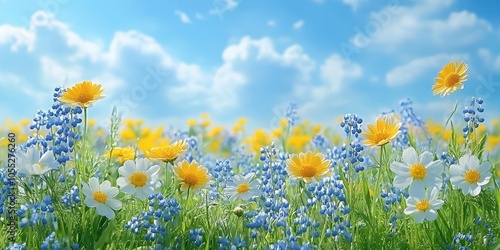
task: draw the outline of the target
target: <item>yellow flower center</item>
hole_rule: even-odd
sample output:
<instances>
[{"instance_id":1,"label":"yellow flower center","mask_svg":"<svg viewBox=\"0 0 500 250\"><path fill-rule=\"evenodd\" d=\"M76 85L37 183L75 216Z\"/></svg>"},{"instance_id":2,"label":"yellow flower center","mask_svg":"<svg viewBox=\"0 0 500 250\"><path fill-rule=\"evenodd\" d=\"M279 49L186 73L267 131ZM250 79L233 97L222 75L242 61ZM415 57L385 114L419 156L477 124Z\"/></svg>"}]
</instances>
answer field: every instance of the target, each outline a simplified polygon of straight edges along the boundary
<instances>
[{"instance_id":1,"label":"yellow flower center","mask_svg":"<svg viewBox=\"0 0 500 250\"><path fill-rule=\"evenodd\" d=\"M100 191L97 191L93 193L93 198L98 202L102 204L106 202L107 200L107 196L104 192Z\"/></svg>"},{"instance_id":2,"label":"yellow flower center","mask_svg":"<svg viewBox=\"0 0 500 250\"><path fill-rule=\"evenodd\" d=\"M303 177L314 177L316 174L316 169L312 166L307 165L303 165L301 171L302 178Z\"/></svg>"},{"instance_id":3,"label":"yellow flower center","mask_svg":"<svg viewBox=\"0 0 500 250\"><path fill-rule=\"evenodd\" d=\"M415 179L423 179L426 175L426 168L420 163L416 163L412 165L409 170L410 175Z\"/></svg>"},{"instance_id":4,"label":"yellow flower center","mask_svg":"<svg viewBox=\"0 0 500 250\"><path fill-rule=\"evenodd\" d=\"M385 131L378 131L375 135L375 141L377 144L377 145L381 146L383 145L378 145L382 142L384 142L383 144L387 143L388 142L389 136L389 134ZM386 140L387 142L385 142Z\"/></svg>"},{"instance_id":5,"label":"yellow flower center","mask_svg":"<svg viewBox=\"0 0 500 250\"><path fill-rule=\"evenodd\" d=\"M78 94L76 100L80 103L86 103L92 100L93 100L93 95L87 92L81 92L79 93Z\"/></svg>"},{"instance_id":6,"label":"yellow flower center","mask_svg":"<svg viewBox=\"0 0 500 250\"><path fill-rule=\"evenodd\" d=\"M476 182L480 179L481 175L477 170L469 170L464 174L464 178L469 184L478 183Z\"/></svg>"},{"instance_id":7,"label":"yellow flower center","mask_svg":"<svg viewBox=\"0 0 500 250\"><path fill-rule=\"evenodd\" d=\"M136 187L142 187L146 184L147 180L147 176L145 173L141 172L135 172L129 176L129 182Z\"/></svg>"},{"instance_id":8,"label":"yellow flower center","mask_svg":"<svg viewBox=\"0 0 500 250\"><path fill-rule=\"evenodd\" d=\"M250 189L249 185L247 184L249 183L243 183L239 184L236 190L237 193L240 194L248 192Z\"/></svg>"},{"instance_id":9,"label":"yellow flower center","mask_svg":"<svg viewBox=\"0 0 500 250\"><path fill-rule=\"evenodd\" d=\"M45 168L44 164L40 163L36 163L33 165L43 170Z\"/></svg>"},{"instance_id":10,"label":"yellow flower center","mask_svg":"<svg viewBox=\"0 0 500 250\"><path fill-rule=\"evenodd\" d=\"M445 78L444 85L447 87L452 87L456 85L459 81L460 79L458 74L456 73L451 73Z\"/></svg>"},{"instance_id":11,"label":"yellow flower center","mask_svg":"<svg viewBox=\"0 0 500 250\"><path fill-rule=\"evenodd\" d=\"M186 174L186 176L184 178L184 182L190 187L194 187L198 183L198 179L195 173L188 173L190 174Z\"/></svg>"},{"instance_id":12,"label":"yellow flower center","mask_svg":"<svg viewBox=\"0 0 500 250\"><path fill-rule=\"evenodd\" d=\"M500 178L500 169L496 171L496 175L499 179Z\"/></svg>"},{"instance_id":13,"label":"yellow flower center","mask_svg":"<svg viewBox=\"0 0 500 250\"><path fill-rule=\"evenodd\" d=\"M430 204L428 200L427 199L423 199L416 203L416 206L415 204L416 209L423 212L429 210L430 206Z\"/></svg>"}]
</instances>

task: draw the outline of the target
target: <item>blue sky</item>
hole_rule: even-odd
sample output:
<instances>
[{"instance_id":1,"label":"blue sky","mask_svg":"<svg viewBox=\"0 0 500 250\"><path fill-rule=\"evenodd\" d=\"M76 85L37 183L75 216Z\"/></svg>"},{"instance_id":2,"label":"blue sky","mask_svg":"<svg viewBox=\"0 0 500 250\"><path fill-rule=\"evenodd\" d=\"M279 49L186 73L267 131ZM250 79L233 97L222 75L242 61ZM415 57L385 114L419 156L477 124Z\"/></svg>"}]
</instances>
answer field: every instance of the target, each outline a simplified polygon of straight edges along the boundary
<instances>
[{"instance_id":1,"label":"blue sky","mask_svg":"<svg viewBox=\"0 0 500 250\"><path fill-rule=\"evenodd\" d=\"M128 118L143 118L154 124L184 126L187 118L198 118L201 113L208 112L216 124L232 124L238 117L247 117L251 127L271 128L289 102L298 102L300 118L332 126L337 117L349 112L357 113L369 121L382 112L398 108L399 101L407 96L413 100L415 111L424 117L443 121L457 100L462 103L475 94L485 100L486 118L500 117L500 111L495 109L500 103L500 19L496 12L500 7L500 1L434 1L394 0L390 1L336 0L268 1L263 0L157 1L104 1L91 3L77 0L41 0L36 2L0 0L0 120L30 118L40 109L47 109L51 105L52 90L56 85L69 86L86 79L102 84L107 96L93 106L89 115L105 123L114 105ZM431 87L441 67L452 60L469 63L469 77L464 89L444 98L432 95Z\"/></svg>"}]
</instances>

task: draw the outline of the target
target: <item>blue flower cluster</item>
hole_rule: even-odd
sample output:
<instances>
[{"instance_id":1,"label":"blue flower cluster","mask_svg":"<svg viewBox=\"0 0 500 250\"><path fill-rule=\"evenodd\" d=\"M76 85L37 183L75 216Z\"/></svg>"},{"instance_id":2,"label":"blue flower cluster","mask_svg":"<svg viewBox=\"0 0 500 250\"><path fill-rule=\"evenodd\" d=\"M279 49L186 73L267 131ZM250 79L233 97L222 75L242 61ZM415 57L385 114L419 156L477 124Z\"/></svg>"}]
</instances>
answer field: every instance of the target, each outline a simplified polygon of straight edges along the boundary
<instances>
[{"instance_id":1,"label":"blue flower cluster","mask_svg":"<svg viewBox=\"0 0 500 250\"><path fill-rule=\"evenodd\" d=\"M335 237L338 235L343 235L346 240L350 242L352 239L351 233L349 232L350 224L347 219L347 216L351 211L349 207L346 203L346 197L344 193L344 185L340 179L340 175L336 175L332 178L326 178L317 183L311 184L307 187L307 191L311 192L313 199L308 199L308 206L312 206L315 205L315 201L320 204L319 214L326 217L322 221L330 221L327 223L333 227L327 228L324 237Z\"/></svg>"},{"instance_id":2,"label":"blue flower cluster","mask_svg":"<svg viewBox=\"0 0 500 250\"><path fill-rule=\"evenodd\" d=\"M58 101L58 99L64 91L61 87L56 87L53 97L53 105L47 112L39 110L30 126L30 130L36 130L37 134L29 138L26 144L20 147L24 149L33 145L40 145L44 148L42 152L52 150L58 162L62 164L70 160L70 155L73 150L75 141L81 139L82 137L78 131L82 122L80 117L82 113L82 109L79 106L73 109L69 107L64 107L62 103ZM45 137L37 135L41 129L45 129L48 131Z\"/></svg>"},{"instance_id":3,"label":"blue flower cluster","mask_svg":"<svg viewBox=\"0 0 500 250\"><path fill-rule=\"evenodd\" d=\"M13 190L17 188L15 180L9 180L7 173L7 168L1 168L0 171L0 180L2 184L0 196L0 216L6 211L8 211L8 205L10 201L9 195L10 195Z\"/></svg>"},{"instance_id":4,"label":"blue flower cluster","mask_svg":"<svg viewBox=\"0 0 500 250\"><path fill-rule=\"evenodd\" d=\"M20 226L22 228L28 226L32 227L39 224L46 225L50 223L55 227L57 227L57 222L54 216L54 208L52 204L52 199L49 195L45 195L41 202L21 204L19 209L16 214L21 219Z\"/></svg>"},{"instance_id":5,"label":"blue flower cluster","mask_svg":"<svg viewBox=\"0 0 500 250\"><path fill-rule=\"evenodd\" d=\"M460 232L454 236L452 244L446 245L446 249L457 249L457 246L459 250L471 250L470 246L474 240L474 239L470 233L464 234Z\"/></svg>"},{"instance_id":6,"label":"blue flower cluster","mask_svg":"<svg viewBox=\"0 0 500 250\"><path fill-rule=\"evenodd\" d=\"M14 243L10 242L8 246L7 245L6 250L26 250L26 243L18 244L19 243Z\"/></svg>"},{"instance_id":7,"label":"blue flower cluster","mask_svg":"<svg viewBox=\"0 0 500 250\"><path fill-rule=\"evenodd\" d=\"M231 180L232 176L234 176L234 172L229 160L217 160L215 164L215 167L211 170L211 174L212 176L217 182L220 187L224 189L229 181Z\"/></svg>"},{"instance_id":8,"label":"blue flower cluster","mask_svg":"<svg viewBox=\"0 0 500 250\"><path fill-rule=\"evenodd\" d=\"M77 186L73 186L72 188L61 197L61 203L68 207L74 207L81 203L81 201L79 195L79 191Z\"/></svg>"},{"instance_id":9,"label":"blue flower cluster","mask_svg":"<svg viewBox=\"0 0 500 250\"><path fill-rule=\"evenodd\" d=\"M155 241L157 245L156 247L160 247L173 243L166 240L168 228L174 228L177 221L177 217L182 209L179 203L174 198L166 198L161 194L153 194L148 197L149 203L149 207L148 211L144 211L139 214L126 223L125 228L135 234L144 235L145 240Z\"/></svg>"},{"instance_id":10,"label":"blue flower cluster","mask_svg":"<svg viewBox=\"0 0 500 250\"><path fill-rule=\"evenodd\" d=\"M279 154L273 142L269 148L269 146L261 149L261 155L260 159L263 163L260 173L261 184L260 188L262 192L260 199L263 204L260 209L248 212L247 217L249 221L245 224L248 228L255 229L261 228L270 232L273 230L285 230L289 235L290 229L287 220L289 213L290 205L286 197L286 180L287 176L286 167L286 162L287 156L283 154ZM283 228L279 229L273 227Z\"/></svg>"},{"instance_id":11,"label":"blue flower cluster","mask_svg":"<svg viewBox=\"0 0 500 250\"><path fill-rule=\"evenodd\" d=\"M343 171L347 172L351 166L354 168L356 173L365 169L363 162L366 161L362 155L364 148L361 143L361 139L358 135L362 133L361 125L362 126L363 119L355 114L346 114L343 121L340 124L341 128L343 128L348 138L349 143L348 145L344 144L340 147L335 146L332 149L328 148L326 150L326 158L332 160L334 167L342 167Z\"/></svg>"},{"instance_id":12,"label":"blue flower cluster","mask_svg":"<svg viewBox=\"0 0 500 250\"><path fill-rule=\"evenodd\" d=\"M390 210L390 206L401 202L403 198L408 198L409 196L409 192L404 189L399 189L395 187L391 184L389 184L389 190L382 190L381 194L380 195L385 201L383 208L384 211L388 211Z\"/></svg>"},{"instance_id":13,"label":"blue flower cluster","mask_svg":"<svg viewBox=\"0 0 500 250\"><path fill-rule=\"evenodd\" d=\"M56 250L68 250L67 246L66 248L67 243L65 242L67 242L66 238L63 238L61 243L57 238L56 240L56 236L55 232L52 232L43 242L41 246L41 250L49 250L47 249ZM71 246L71 250L75 250L79 249L79 245L76 243L72 243Z\"/></svg>"},{"instance_id":14,"label":"blue flower cluster","mask_svg":"<svg viewBox=\"0 0 500 250\"><path fill-rule=\"evenodd\" d=\"M484 112L484 108L482 107L483 101L481 98L472 97L470 102L470 106L465 106L463 110L464 118L465 123L466 121L466 125L462 128L464 138L468 138L469 134L473 133L474 129L478 128L480 124L484 122L484 118L479 115Z\"/></svg>"},{"instance_id":15,"label":"blue flower cluster","mask_svg":"<svg viewBox=\"0 0 500 250\"><path fill-rule=\"evenodd\" d=\"M289 104L285 111L286 118L290 129L292 127L298 122L299 118L297 111L298 109L298 104L293 102Z\"/></svg>"},{"instance_id":16,"label":"blue flower cluster","mask_svg":"<svg viewBox=\"0 0 500 250\"><path fill-rule=\"evenodd\" d=\"M400 128L400 135L396 139L395 144L398 148L403 149L410 146L409 130L409 126L411 125L416 128L420 129L428 139L427 142L429 144L431 139L430 135L427 130L424 122L420 116L416 115L413 109L412 105L412 101L408 98L407 98L400 101L400 105L401 109L400 111L401 121L402 124Z\"/></svg>"},{"instance_id":17,"label":"blue flower cluster","mask_svg":"<svg viewBox=\"0 0 500 250\"><path fill-rule=\"evenodd\" d=\"M344 119L340 124L341 127L348 136L351 134L356 137L358 137L362 132L361 126L363 121L364 120L356 115L358 114L346 114L345 116L344 114Z\"/></svg>"},{"instance_id":18,"label":"blue flower cluster","mask_svg":"<svg viewBox=\"0 0 500 250\"><path fill-rule=\"evenodd\" d=\"M229 250L245 249L247 245L246 241L237 236L232 239L234 240L230 241L225 237L221 236L220 236L218 240L219 246L218 250L231 249Z\"/></svg>"},{"instance_id":19,"label":"blue flower cluster","mask_svg":"<svg viewBox=\"0 0 500 250\"><path fill-rule=\"evenodd\" d=\"M200 247L203 242L203 231L201 228L197 228L195 229L189 230L189 237L191 241L192 242L194 243L196 247Z\"/></svg>"}]
</instances>

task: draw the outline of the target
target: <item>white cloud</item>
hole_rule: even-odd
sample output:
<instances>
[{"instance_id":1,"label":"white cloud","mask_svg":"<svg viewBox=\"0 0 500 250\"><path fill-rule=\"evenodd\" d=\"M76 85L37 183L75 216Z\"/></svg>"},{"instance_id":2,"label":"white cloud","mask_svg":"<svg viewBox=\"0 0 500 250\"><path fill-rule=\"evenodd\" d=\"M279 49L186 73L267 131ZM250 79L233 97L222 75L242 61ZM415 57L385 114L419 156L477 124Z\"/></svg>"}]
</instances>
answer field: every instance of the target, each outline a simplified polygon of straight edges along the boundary
<instances>
[{"instance_id":1,"label":"white cloud","mask_svg":"<svg viewBox=\"0 0 500 250\"><path fill-rule=\"evenodd\" d=\"M500 71L500 55L494 56L489 49L481 48L479 49L478 50L478 55L482 60L485 65L486 68L491 68L496 71Z\"/></svg>"},{"instance_id":2,"label":"white cloud","mask_svg":"<svg viewBox=\"0 0 500 250\"><path fill-rule=\"evenodd\" d=\"M182 23L191 23L191 21L188 15L185 13L181 11L175 11L175 13L180 19Z\"/></svg>"},{"instance_id":3,"label":"white cloud","mask_svg":"<svg viewBox=\"0 0 500 250\"><path fill-rule=\"evenodd\" d=\"M386 74L386 82L388 86L401 86L410 83L419 77L434 70L436 75L441 69L445 65L451 61L468 61L468 55L464 54L439 54L436 55L425 57L415 59L403 65L395 67Z\"/></svg>"},{"instance_id":4,"label":"white cloud","mask_svg":"<svg viewBox=\"0 0 500 250\"><path fill-rule=\"evenodd\" d=\"M267 25L272 27L276 26L276 22L273 20L268 20Z\"/></svg>"},{"instance_id":5,"label":"white cloud","mask_svg":"<svg viewBox=\"0 0 500 250\"><path fill-rule=\"evenodd\" d=\"M355 27L356 34L349 42L359 48L364 48L368 46L389 51L396 51L400 49L404 46L440 48L447 48L458 47L474 43L492 30L492 26L486 21L480 18L474 13L468 11L452 12L445 18L438 18L439 14L447 10L452 3L452 0L444 1L433 1L428 0L415 2L413 6L403 6L398 2L389 5L377 12L373 12L370 16L370 20L366 22L363 26Z\"/></svg>"},{"instance_id":6,"label":"white cloud","mask_svg":"<svg viewBox=\"0 0 500 250\"><path fill-rule=\"evenodd\" d=\"M293 28L296 29L301 29L304 25L304 21L302 20L298 20L300 21L296 21L293 25Z\"/></svg>"},{"instance_id":7,"label":"white cloud","mask_svg":"<svg viewBox=\"0 0 500 250\"><path fill-rule=\"evenodd\" d=\"M343 3L347 5L351 6L352 10L355 11L357 10L362 1L363 0L342 0Z\"/></svg>"},{"instance_id":8,"label":"white cloud","mask_svg":"<svg viewBox=\"0 0 500 250\"><path fill-rule=\"evenodd\" d=\"M321 78L326 82L330 93L338 93L341 89L343 84L346 84L347 81L356 79L362 76L363 72L361 66L357 64L346 61L338 54L333 54L325 60L320 69ZM317 93L324 92L322 90Z\"/></svg>"}]
</instances>

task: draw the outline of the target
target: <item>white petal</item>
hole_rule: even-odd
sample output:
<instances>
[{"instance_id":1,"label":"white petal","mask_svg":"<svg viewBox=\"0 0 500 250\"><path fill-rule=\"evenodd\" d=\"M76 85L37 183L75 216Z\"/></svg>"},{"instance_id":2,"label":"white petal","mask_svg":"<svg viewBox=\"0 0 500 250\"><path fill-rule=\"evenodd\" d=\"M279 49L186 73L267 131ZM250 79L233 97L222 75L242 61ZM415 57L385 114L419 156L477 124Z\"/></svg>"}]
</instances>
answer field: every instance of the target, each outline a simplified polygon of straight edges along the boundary
<instances>
[{"instance_id":1,"label":"white petal","mask_svg":"<svg viewBox=\"0 0 500 250\"><path fill-rule=\"evenodd\" d=\"M409 173L409 167L399 162L394 162L390 164L390 167L391 171L392 171L398 175L400 175L406 177L410 176Z\"/></svg>"},{"instance_id":2,"label":"white petal","mask_svg":"<svg viewBox=\"0 0 500 250\"><path fill-rule=\"evenodd\" d=\"M454 165L451 165L449 171L450 171L450 175L453 176L463 176L464 172L465 174L465 169L461 166L463 165L452 164Z\"/></svg>"},{"instance_id":3,"label":"white petal","mask_svg":"<svg viewBox=\"0 0 500 250\"><path fill-rule=\"evenodd\" d=\"M481 173L481 174L487 172L489 172L491 165L489 162L483 162L477 169L477 171Z\"/></svg>"},{"instance_id":4,"label":"white petal","mask_svg":"<svg viewBox=\"0 0 500 250\"><path fill-rule=\"evenodd\" d=\"M416 223L420 223L424 221L422 220L424 220L426 216L425 217L425 213L421 212L417 212L419 213L415 213L414 216L414 220Z\"/></svg>"},{"instance_id":5,"label":"white petal","mask_svg":"<svg viewBox=\"0 0 500 250\"><path fill-rule=\"evenodd\" d=\"M405 208L404 212L406 215L410 215L416 212L417 211L415 207L409 207Z\"/></svg>"},{"instance_id":6,"label":"white petal","mask_svg":"<svg viewBox=\"0 0 500 250\"><path fill-rule=\"evenodd\" d=\"M159 171L160 167L159 165L155 165L146 170L145 171L148 176L152 176L152 175L157 173Z\"/></svg>"},{"instance_id":7,"label":"white petal","mask_svg":"<svg viewBox=\"0 0 500 250\"><path fill-rule=\"evenodd\" d=\"M427 151L426 151L422 153L419 158L419 161L422 165L427 166L431 161L432 163L433 158L434 158L433 154Z\"/></svg>"},{"instance_id":8,"label":"white petal","mask_svg":"<svg viewBox=\"0 0 500 250\"><path fill-rule=\"evenodd\" d=\"M135 172L137 168L136 169L136 165L134 161L132 160L127 160L124 164L123 166L126 172L131 173Z\"/></svg>"},{"instance_id":9,"label":"white petal","mask_svg":"<svg viewBox=\"0 0 500 250\"><path fill-rule=\"evenodd\" d=\"M481 178L479 179L477 184L481 186L488 184L491 178L491 173L489 172L486 173L481 175Z\"/></svg>"},{"instance_id":10,"label":"white petal","mask_svg":"<svg viewBox=\"0 0 500 250\"><path fill-rule=\"evenodd\" d=\"M119 190L117 187L110 187L110 188L104 191L108 196L110 198L112 198L116 196L117 194L118 196Z\"/></svg>"},{"instance_id":11,"label":"white petal","mask_svg":"<svg viewBox=\"0 0 500 250\"><path fill-rule=\"evenodd\" d=\"M444 203L444 201L442 200L434 200L431 204L431 208L435 210L437 210L441 208Z\"/></svg>"},{"instance_id":12,"label":"white petal","mask_svg":"<svg viewBox=\"0 0 500 250\"><path fill-rule=\"evenodd\" d=\"M93 193L90 188L88 184L82 181L81 182L82 188L82 192L83 192L85 196L92 196L93 194Z\"/></svg>"},{"instance_id":13,"label":"white petal","mask_svg":"<svg viewBox=\"0 0 500 250\"><path fill-rule=\"evenodd\" d=\"M470 156L468 164L469 164L469 169L477 169L480 165L479 160L475 155L471 155L473 156Z\"/></svg>"},{"instance_id":14,"label":"white petal","mask_svg":"<svg viewBox=\"0 0 500 250\"><path fill-rule=\"evenodd\" d=\"M111 182L107 180L106 180L100 185L100 189L104 192L109 189L111 188Z\"/></svg>"},{"instance_id":15,"label":"white petal","mask_svg":"<svg viewBox=\"0 0 500 250\"><path fill-rule=\"evenodd\" d=\"M118 171L120 175L125 177L126 178L127 178L132 174L128 172L124 166L122 166L118 168Z\"/></svg>"},{"instance_id":16,"label":"white petal","mask_svg":"<svg viewBox=\"0 0 500 250\"><path fill-rule=\"evenodd\" d=\"M89 185L91 192L96 192L94 191L100 190L100 187L98 179L95 177L91 177L89 181Z\"/></svg>"},{"instance_id":17,"label":"white petal","mask_svg":"<svg viewBox=\"0 0 500 250\"><path fill-rule=\"evenodd\" d=\"M98 214L104 216L105 216L109 219L113 219L115 216L114 211L107 205L103 204L99 204L96 209Z\"/></svg>"},{"instance_id":18,"label":"white petal","mask_svg":"<svg viewBox=\"0 0 500 250\"><path fill-rule=\"evenodd\" d=\"M412 180L412 178L410 177L405 177L398 175L396 175L393 181L393 185L398 188L402 189L407 187L411 184Z\"/></svg>"},{"instance_id":19,"label":"white petal","mask_svg":"<svg viewBox=\"0 0 500 250\"><path fill-rule=\"evenodd\" d=\"M127 179L126 179L123 177L119 177L116 182L118 186L122 187L126 185L128 185Z\"/></svg>"},{"instance_id":20,"label":"white petal","mask_svg":"<svg viewBox=\"0 0 500 250\"><path fill-rule=\"evenodd\" d=\"M95 207L99 204L92 196L90 197L86 197L84 201L85 204L89 207Z\"/></svg>"},{"instance_id":21,"label":"white petal","mask_svg":"<svg viewBox=\"0 0 500 250\"><path fill-rule=\"evenodd\" d=\"M481 190L481 187L477 185L475 187L471 187L471 189L470 193L472 196L476 196L480 194Z\"/></svg>"},{"instance_id":22,"label":"white petal","mask_svg":"<svg viewBox=\"0 0 500 250\"><path fill-rule=\"evenodd\" d=\"M120 188L120 191L124 193L131 194L131 195L135 194L136 190L135 186L128 184Z\"/></svg>"},{"instance_id":23,"label":"white petal","mask_svg":"<svg viewBox=\"0 0 500 250\"><path fill-rule=\"evenodd\" d=\"M410 147L404 150L402 155L403 159L408 166L410 166L418 162L418 156L415 149L412 147Z\"/></svg>"},{"instance_id":24,"label":"white petal","mask_svg":"<svg viewBox=\"0 0 500 250\"><path fill-rule=\"evenodd\" d=\"M430 210L426 212L426 219L429 221L433 221L437 218L437 214L436 211L432 210Z\"/></svg>"},{"instance_id":25,"label":"white petal","mask_svg":"<svg viewBox=\"0 0 500 250\"><path fill-rule=\"evenodd\" d=\"M27 157L31 164L36 163L38 163L40 159L40 155L38 150L33 146L29 148L28 147L27 153Z\"/></svg>"},{"instance_id":26,"label":"white petal","mask_svg":"<svg viewBox=\"0 0 500 250\"><path fill-rule=\"evenodd\" d=\"M470 156L471 155L467 154L463 156L459 159L459 165L462 166L463 169L465 169L469 162Z\"/></svg>"},{"instance_id":27,"label":"white petal","mask_svg":"<svg viewBox=\"0 0 500 250\"><path fill-rule=\"evenodd\" d=\"M122 208L122 204L121 201L120 201L116 199L108 199L106 203L111 208L114 210L118 210Z\"/></svg>"},{"instance_id":28,"label":"white petal","mask_svg":"<svg viewBox=\"0 0 500 250\"><path fill-rule=\"evenodd\" d=\"M426 169L428 173L437 174L438 174L442 173L443 169L443 167L442 162L438 160L439 161L435 161L428 163L430 164L426 164Z\"/></svg>"}]
</instances>

